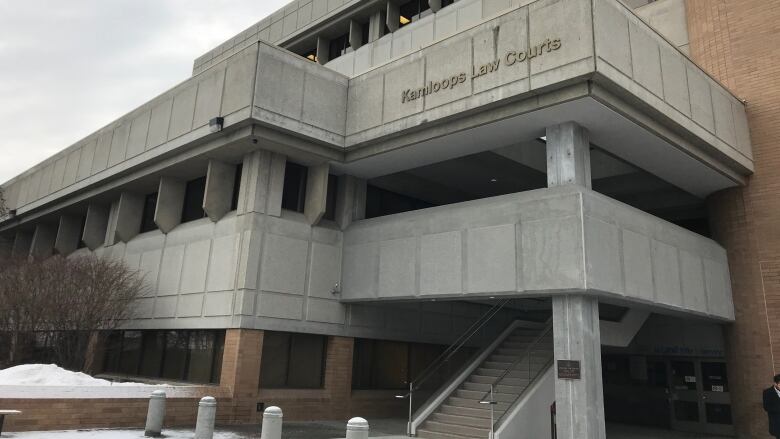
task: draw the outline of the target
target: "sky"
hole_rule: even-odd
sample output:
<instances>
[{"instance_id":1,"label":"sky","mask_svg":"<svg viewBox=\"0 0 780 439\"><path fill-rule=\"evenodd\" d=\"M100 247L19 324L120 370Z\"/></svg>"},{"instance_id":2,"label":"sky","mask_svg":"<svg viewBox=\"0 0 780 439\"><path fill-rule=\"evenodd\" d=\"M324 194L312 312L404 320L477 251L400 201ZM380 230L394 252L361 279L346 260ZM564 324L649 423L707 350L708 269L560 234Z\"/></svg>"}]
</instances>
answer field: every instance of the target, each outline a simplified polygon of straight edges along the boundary
<instances>
[{"instance_id":1,"label":"sky","mask_svg":"<svg viewBox=\"0 0 780 439\"><path fill-rule=\"evenodd\" d=\"M4 182L81 139L191 76L193 60L286 4L288 0L3 0L0 4L0 138L0 183Z\"/></svg>"}]
</instances>

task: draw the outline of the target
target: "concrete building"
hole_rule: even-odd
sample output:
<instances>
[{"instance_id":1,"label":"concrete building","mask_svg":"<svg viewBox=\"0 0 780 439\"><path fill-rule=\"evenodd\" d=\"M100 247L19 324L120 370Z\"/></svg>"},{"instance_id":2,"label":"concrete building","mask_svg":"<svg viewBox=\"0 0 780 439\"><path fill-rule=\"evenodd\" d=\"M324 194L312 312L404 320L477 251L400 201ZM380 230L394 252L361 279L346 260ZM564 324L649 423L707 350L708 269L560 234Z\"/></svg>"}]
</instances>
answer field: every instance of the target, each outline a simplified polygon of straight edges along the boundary
<instances>
[{"instance_id":1,"label":"concrete building","mask_svg":"<svg viewBox=\"0 0 780 439\"><path fill-rule=\"evenodd\" d=\"M281 405L288 419L409 416L409 433L422 437L550 438L553 423L561 439L605 438L605 422L754 438L767 434L758 394L774 369L772 335L780 329L772 298L779 294L775 217L780 214L771 167L777 131L777 76L769 41L777 13L768 1L750 0L751 8L707 0L296 0L194 61L192 77L3 185L12 214L0 223L0 251L13 256L96 255L122 260L145 277L150 294L135 301L132 317L95 354L106 374L219 384L230 390L233 422L256 422L264 405Z\"/></svg>"}]
</instances>

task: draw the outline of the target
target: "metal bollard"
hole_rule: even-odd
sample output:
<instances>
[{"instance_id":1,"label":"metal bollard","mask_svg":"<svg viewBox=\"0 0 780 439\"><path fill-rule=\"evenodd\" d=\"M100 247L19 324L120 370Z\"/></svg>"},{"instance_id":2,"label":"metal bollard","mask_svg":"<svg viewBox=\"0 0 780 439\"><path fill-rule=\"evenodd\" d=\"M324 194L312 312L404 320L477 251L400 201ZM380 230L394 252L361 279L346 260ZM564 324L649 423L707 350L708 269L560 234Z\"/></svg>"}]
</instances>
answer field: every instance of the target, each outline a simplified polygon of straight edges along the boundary
<instances>
[{"instance_id":1,"label":"metal bollard","mask_svg":"<svg viewBox=\"0 0 780 439\"><path fill-rule=\"evenodd\" d=\"M369 435L369 426L368 421L360 417L356 417L349 420L347 424L346 439L368 439Z\"/></svg>"},{"instance_id":2,"label":"metal bollard","mask_svg":"<svg viewBox=\"0 0 780 439\"><path fill-rule=\"evenodd\" d=\"M274 406L270 406L264 410L261 433L261 439L281 439L283 419L283 414L281 408Z\"/></svg>"},{"instance_id":3,"label":"metal bollard","mask_svg":"<svg viewBox=\"0 0 780 439\"><path fill-rule=\"evenodd\" d=\"M166 404L166 393L162 390L156 390L151 393L148 408L144 436L149 437L159 437L161 436Z\"/></svg>"},{"instance_id":4,"label":"metal bollard","mask_svg":"<svg viewBox=\"0 0 780 439\"><path fill-rule=\"evenodd\" d=\"M216 413L216 399L210 396L206 396L201 399L199 403L194 439L212 439L213 437Z\"/></svg>"}]
</instances>

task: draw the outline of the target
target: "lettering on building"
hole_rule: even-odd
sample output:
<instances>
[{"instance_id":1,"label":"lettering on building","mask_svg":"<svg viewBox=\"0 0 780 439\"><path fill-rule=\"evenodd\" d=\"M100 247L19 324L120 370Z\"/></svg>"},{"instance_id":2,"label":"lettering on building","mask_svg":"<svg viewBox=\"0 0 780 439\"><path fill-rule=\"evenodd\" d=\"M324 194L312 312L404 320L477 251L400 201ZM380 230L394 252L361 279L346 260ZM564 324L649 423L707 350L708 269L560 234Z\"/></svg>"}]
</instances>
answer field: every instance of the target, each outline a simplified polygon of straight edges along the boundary
<instances>
[{"instance_id":1,"label":"lettering on building","mask_svg":"<svg viewBox=\"0 0 780 439\"><path fill-rule=\"evenodd\" d=\"M527 62L536 57L559 49L563 46L560 38L547 39L542 43L521 51L511 50L506 52L503 56L485 64L477 65L472 66L471 72L460 72L438 80L430 81L425 85L421 87L407 89L402 91L402 104L420 99L426 96L453 89L464 83L469 79L474 80L478 78L498 72L502 65L507 68Z\"/></svg>"}]
</instances>

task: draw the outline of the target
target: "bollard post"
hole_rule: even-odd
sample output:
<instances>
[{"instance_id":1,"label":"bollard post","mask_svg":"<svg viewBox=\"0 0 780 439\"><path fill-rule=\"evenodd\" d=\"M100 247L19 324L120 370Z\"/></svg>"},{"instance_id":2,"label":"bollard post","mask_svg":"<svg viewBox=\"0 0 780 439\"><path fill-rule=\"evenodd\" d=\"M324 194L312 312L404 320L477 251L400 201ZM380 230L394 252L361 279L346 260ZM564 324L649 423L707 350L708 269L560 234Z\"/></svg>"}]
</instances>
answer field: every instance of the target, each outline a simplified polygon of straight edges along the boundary
<instances>
[{"instance_id":1,"label":"bollard post","mask_svg":"<svg viewBox=\"0 0 780 439\"><path fill-rule=\"evenodd\" d=\"M194 439L212 439L213 437L216 414L216 401L214 397L206 396L200 400L198 409L195 433Z\"/></svg>"},{"instance_id":2,"label":"bollard post","mask_svg":"<svg viewBox=\"0 0 780 439\"><path fill-rule=\"evenodd\" d=\"M270 406L264 410L261 431L261 439L281 439L283 418L282 410L278 407L274 406Z\"/></svg>"},{"instance_id":3,"label":"bollard post","mask_svg":"<svg viewBox=\"0 0 780 439\"><path fill-rule=\"evenodd\" d=\"M368 439L369 435L369 424L364 418L356 417L349 420L347 424L346 439Z\"/></svg>"},{"instance_id":4,"label":"bollard post","mask_svg":"<svg viewBox=\"0 0 780 439\"><path fill-rule=\"evenodd\" d=\"M148 408L144 436L149 437L161 437L166 404L166 393L162 390L156 390L151 393Z\"/></svg>"}]
</instances>

